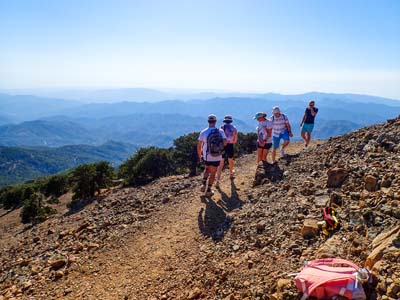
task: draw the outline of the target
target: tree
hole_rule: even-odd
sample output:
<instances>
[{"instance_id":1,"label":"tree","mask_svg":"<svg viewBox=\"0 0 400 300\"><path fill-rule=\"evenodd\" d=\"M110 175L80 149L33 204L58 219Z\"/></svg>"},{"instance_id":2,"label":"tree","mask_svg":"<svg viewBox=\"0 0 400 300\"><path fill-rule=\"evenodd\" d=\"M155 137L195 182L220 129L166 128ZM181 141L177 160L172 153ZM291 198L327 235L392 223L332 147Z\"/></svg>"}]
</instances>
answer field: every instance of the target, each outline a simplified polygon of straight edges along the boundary
<instances>
[{"instance_id":1,"label":"tree","mask_svg":"<svg viewBox=\"0 0 400 300\"><path fill-rule=\"evenodd\" d=\"M120 170L119 174L128 184L135 185L142 185L150 182L158 178L176 173L175 165L172 156L172 150L152 147L138 149L138 152L120 166Z\"/></svg>"},{"instance_id":2,"label":"tree","mask_svg":"<svg viewBox=\"0 0 400 300\"><path fill-rule=\"evenodd\" d=\"M67 192L70 186L69 183L68 176L66 175L54 175L56 176L52 176L43 184L42 189L43 193L47 196L52 196L59 197Z\"/></svg>"},{"instance_id":3,"label":"tree","mask_svg":"<svg viewBox=\"0 0 400 300\"><path fill-rule=\"evenodd\" d=\"M174 151L173 155L178 172L182 173L189 170L189 176L194 176L197 174L197 170L200 166L199 159L197 153L197 147L199 132L194 132L189 134L182 136L174 140Z\"/></svg>"},{"instance_id":4,"label":"tree","mask_svg":"<svg viewBox=\"0 0 400 300\"><path fill-rule=\"evenodd\" d=\"M73 199L86 199L92 197L103 188L107 188L109 186L114 175L114 171L108 162L102 161L97 163L81 165L74 170L72 174L72 180L75 182L73 190L74 194Z\"/></svg>"}]
</instances>

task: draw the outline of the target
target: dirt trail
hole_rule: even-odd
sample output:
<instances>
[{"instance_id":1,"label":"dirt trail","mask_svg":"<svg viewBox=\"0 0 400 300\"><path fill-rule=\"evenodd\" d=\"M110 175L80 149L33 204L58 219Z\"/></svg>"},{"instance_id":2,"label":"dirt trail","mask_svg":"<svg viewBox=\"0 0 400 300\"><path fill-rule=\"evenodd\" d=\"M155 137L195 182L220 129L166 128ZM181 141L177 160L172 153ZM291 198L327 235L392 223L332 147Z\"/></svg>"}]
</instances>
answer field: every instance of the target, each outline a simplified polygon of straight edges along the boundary
<instances>
[{"instance_id":1,"label":"dirt trail","mask_svg":"<svg viewBox=\"0 0 400 300\"><path fill-rule=\"evenodd\" d=\"M66 284L67 292L71 291L64 299L159 299L153 295L164 294L161 290L162 282L168 280L173 279L176 284L174 290L177 298L183 297L187 287L184 280L190 277L188 273L194 265L198 263L199 252L205 243L214 243L210 237L218 231L217 226L221 226L226 221L228 213L238 208L243 204L239 194L251 185L256 165L254 161L255 157L251 155L242 159L237 168L237 176L232 185L225 171L220 189L215 189L215 194L210 200L200 196L199 191L194 191L182 198L178 204L168 206L152 218L148 226L135 236L127 237L123 244L120 248L100 253L93 263L95 273L85 274L75 272L69 274Z\"/></svg>"},{"instance_id":2,"label":"dirt trail","mask_svg":"<svg viewBox=\"0 0 400 300\"><path fill-rule=\"evenodd\" d=\"M241 194L250 188L252 184L256 167L255 155L248 155L237 161L236 168L236 179L232 182L225 171L220 188L215 190L214 196L210 198L201 197L199 190L194 190L167 206L152 217L145 228L135 235L126 237L123 241L119 241L117 248L100 252L92 261L90 265L79 271L73 271L68 275L68 279L64 283L64 295L57 295L67 299L136 299L140 300L151 299L185 299L197 291L190 291L190 273L196 265L207 264L199 254L203 248L215 243L218 239L223 238L224 231L229 227L230 215L246 203ZM295 153L300 145L292 145L287 153Z\"/></svg>"}]
</instances>

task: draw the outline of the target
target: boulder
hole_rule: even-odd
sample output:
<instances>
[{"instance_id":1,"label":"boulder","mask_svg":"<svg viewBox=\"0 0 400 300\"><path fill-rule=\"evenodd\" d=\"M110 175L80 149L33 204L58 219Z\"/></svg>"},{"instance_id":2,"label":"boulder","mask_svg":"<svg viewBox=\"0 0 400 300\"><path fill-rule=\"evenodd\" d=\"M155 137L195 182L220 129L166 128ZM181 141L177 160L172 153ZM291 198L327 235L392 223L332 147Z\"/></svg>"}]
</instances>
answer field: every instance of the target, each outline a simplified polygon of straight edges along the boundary
<instances>
[{"instance_id":1,"label":"boulder","mask_svg":"<svg viewBox=\"0 0 400 300\"><path fill-rule=\"evenodd\" d=\"M388 249L389 248L393 246L394 241L396 241L400 239L400 226L397 226L397 227L389 231L390 232L383 233L376 237L372 243L373 246L375 246L371 253L369 255L366 260L365 266L369 268L370 269L372 269L377 262L380 261L384 254Z\"/></svg>"},{"instance_id":2,"label":"boulder","mask_svg":"<svg viewBox=\"0 0 400 300\"><path fill-rule=\"evenodd\" d=\"M301 235L305 238L312 238L319 235L319 230L318 223L319 221L315 219L305 219L301 231Z\"/></svg>"},{"instance_id":3,"label":"boulder","mask_svg":"<svg viewBox=\"0 0 400 300\"><path fill-rule=\"evenodd\" d=\"M341 187L345 180L348 176L348 172L346 169L337 167L335 167L330 169L329 169L327 173L328 174L327 185L328 188L337 188Z\"/></svg>"},{"instance_id":4,"label":"boulder","mask_svg":"<svg viewBox=\"0 0 400 300\"><path fill-rule=\"evenodd\" d=\"M366 190L370 192L373 192L377 190L377 185L378 181L376 177L372 175L368 175L364 178L365 188Z\"/></svg>"}]
</instances>

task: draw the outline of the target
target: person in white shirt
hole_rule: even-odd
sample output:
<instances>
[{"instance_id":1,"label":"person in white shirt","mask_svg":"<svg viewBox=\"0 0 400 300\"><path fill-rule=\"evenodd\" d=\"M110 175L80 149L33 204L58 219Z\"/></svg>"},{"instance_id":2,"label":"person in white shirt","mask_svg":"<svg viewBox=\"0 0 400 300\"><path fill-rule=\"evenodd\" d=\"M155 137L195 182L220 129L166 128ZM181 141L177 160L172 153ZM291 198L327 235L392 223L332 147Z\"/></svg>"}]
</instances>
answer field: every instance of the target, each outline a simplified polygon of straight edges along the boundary
<instances>
[{"instance_id":1,"label":"person in white shirt","mask_svg":"<svg viewBox=\"0 0 400 300\"><path fill-rule=\"evenodd\" d=\"M208 197L213 195L212 186L214 182L218 166L219 166L225 146L227 145L227 140L224 131L221 129L216 128L217 117L212 114L208 116L208 122L209 126L200 132L197 149L198 156L201 162L204 162L205 166L205 169L202 182L201 192L206 192L204 195Z\"/></svg>"},{"instance_id":2,"label":"person in white shirt","mask_svg":"<svg viewBox=\"0 0 400 300\"><path fill-rule=\"evenodd\" d=\"M234 179L234 146L237 142L237 138L238 136L236 126L232 125L233 119L231 115L225 115L223 122L225 124L220 127L224 131L227 141L227 145L225 146L223 158L221 159L220 164L217 171L217 178L216 185L218 189L220 179L221 181L221 176L225 161L226 157L228 160L229 167L230 179Z\"/></svg>"},{"instance_id":3,"label":"person in white shirt","mask_svg":"<svg viewBox=\"0 0 400 300\"><path fill-rule=\"evenodd\" d=\"M280 152L282 157L285 157L285 148L289 145L290 141L290 137L293 137L290 124L288 119L286 115L280 112L279 107L275 106L273 109L273 115L271 120L273 125L273 148L272 157L273 163L275 162L276 152L280 145L280 140L283 139L283 143Z\"/></svg>"},{"instance_id":4,"label":"person in white shirt","mask_svg":"<svg viewBox=\"0 0 400 300\"><path fill-rule=\"evenodd\" d=\"M257 132L257 164L261 161L267 161L267 158L269 150L272 146L272 123L271 121L267 119L267 114L264 112L259 112L253 117L258 121Z\"/></svg>"}]
</instances>

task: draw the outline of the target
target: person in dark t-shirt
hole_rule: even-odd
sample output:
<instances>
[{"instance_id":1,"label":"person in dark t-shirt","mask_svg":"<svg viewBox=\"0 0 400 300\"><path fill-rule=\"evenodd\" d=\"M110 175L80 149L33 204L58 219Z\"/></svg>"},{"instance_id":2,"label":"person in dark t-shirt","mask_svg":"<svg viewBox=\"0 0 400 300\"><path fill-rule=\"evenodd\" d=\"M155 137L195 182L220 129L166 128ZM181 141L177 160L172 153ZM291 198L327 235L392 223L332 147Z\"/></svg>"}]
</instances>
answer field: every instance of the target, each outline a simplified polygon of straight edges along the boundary
<instances>
[{"instance_id":1,"label":"person in dark t-shirt","mask_svg":"<svg viewBox=\"0 0 400 300\"><path fill-rule=\"evenodd\" d=\"M308 147L309 144L311 139L311 134L313 130L314 126L314 121L316 116L318 112L318 108L315 107L315 103L312 99L309 103L309 105L306 109L302 120L300 125L301 129L302 127L301 134L302 137L305 142L305 147Z\"/></svg>"}]
</instances>

